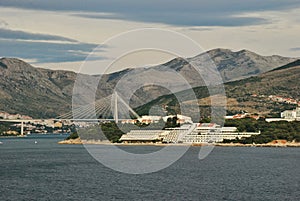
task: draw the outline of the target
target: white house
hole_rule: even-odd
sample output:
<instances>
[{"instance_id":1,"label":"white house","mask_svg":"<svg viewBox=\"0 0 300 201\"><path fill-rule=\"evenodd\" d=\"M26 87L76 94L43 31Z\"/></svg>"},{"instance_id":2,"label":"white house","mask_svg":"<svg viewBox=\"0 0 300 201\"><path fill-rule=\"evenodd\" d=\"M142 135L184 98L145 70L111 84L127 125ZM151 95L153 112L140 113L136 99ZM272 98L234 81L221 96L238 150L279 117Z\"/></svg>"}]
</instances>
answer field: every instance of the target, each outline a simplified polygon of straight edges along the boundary
<instances>
[{"instance_id":1,"label":"white house","mask_svg":"<svg viewBox=\"0 0 300 201\"><path fill-rule=\"evenodd\" d=\"M291 110L287 110L282 112L281 114L281 118L286 119L293 119L295 120L300 119L300 107L295 108L297 109Z\"/></svg>"}]
</instances>

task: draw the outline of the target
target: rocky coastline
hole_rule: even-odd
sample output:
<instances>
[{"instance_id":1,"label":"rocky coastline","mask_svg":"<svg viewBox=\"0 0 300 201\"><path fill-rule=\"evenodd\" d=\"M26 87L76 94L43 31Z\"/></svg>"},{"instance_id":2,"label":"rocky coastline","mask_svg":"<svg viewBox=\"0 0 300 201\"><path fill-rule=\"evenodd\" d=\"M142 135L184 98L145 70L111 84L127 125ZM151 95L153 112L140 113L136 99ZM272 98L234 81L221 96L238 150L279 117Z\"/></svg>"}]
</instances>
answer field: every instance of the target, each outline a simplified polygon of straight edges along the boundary
<instances>
[{"instance_id":1,"label":"rocky coastline","mask_svg":"<svg viewBox=\"0 0 300 201\"><path fill-rule=\"evenodd\" d=\"M69 144L69 145L73 144L82 145L86 144L93 145L91 144L100 145L106 145L127 146L210 146L231 147L300 147L300 143L296 142L288 142L284 140L275 140L271 142L263 144L251 144L231 143L212 143L186 144L177 144L149 143L112 143L108 141L92 140L82 140L79 138L75 138L77 139L64 140L57 143L60 144Z\"/></svg>"}]
</instances>

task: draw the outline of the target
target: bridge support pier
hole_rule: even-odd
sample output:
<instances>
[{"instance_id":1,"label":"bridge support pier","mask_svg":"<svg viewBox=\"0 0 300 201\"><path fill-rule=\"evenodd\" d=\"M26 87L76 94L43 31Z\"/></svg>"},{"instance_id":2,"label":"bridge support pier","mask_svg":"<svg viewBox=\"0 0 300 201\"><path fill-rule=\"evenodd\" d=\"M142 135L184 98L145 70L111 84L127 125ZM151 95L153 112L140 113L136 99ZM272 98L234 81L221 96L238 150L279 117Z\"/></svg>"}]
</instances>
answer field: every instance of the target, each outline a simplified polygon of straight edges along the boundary
<instances>
[{"instance_id":1,"label":"bridge support pier","mask_svg":"<svg viewBox=\"0 0 300 201\"><path fill-rule=\"evenodd\" d=\"M21 121L21 136L24 136L24 123L25 122Z\"/></svg>"}]
</instances>

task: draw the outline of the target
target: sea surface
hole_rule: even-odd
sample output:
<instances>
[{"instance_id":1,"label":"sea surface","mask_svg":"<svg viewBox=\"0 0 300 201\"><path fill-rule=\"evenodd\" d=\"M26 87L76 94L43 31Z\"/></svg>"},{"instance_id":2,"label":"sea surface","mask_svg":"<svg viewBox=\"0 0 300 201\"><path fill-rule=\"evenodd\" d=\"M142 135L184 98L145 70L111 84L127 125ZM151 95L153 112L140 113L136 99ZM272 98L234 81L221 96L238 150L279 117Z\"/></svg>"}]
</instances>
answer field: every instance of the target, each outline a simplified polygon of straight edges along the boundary
<instances>
[{"instance_id":1,"label":"sea surface","mask_svg":"<svg viewBox=\"0 0 300 201\"><path fill-rule=\"evenodd\" d=\"M117 172L104 166L93 158L82 145L60 145L56 143L67 136L61 135L33 135L25 138L1 138L0 153L0 201L13 200L19 201L38 200L51 200L55 201L76 200L84 201L93 200L172 200L236 200L241 201L258 200L265 201L300 200L300 148L232 147L215 147L211 153L203 160L198 159L200 147L193 147L179 160L169 167L158 172L140 175L133 175ZM156 151L160 147L150 146L129 146L124 148L131 152L149 152ZM104 149L108 146L102 145Z\"/></svg>"}]
</instances>

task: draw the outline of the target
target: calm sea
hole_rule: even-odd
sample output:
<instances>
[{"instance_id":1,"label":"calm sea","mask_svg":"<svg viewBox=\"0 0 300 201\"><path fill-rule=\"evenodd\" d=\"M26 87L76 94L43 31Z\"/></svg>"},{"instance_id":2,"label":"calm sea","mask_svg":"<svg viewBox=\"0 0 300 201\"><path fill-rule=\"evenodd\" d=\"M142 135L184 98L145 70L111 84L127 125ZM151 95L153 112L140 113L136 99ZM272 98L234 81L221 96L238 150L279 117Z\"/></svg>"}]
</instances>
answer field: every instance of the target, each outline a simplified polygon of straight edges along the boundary
<instances>
[{"instance_id":1,"label":"calm sea","mask_svg":"<svg viewBox=\"0 0 300 201\"><path fill-rule=\"evenodd\" d=\"M92 158L81 145L60 145L56 143L66 136L43 135L24 138L12 138L0 139L3 143L0 147L0 200L14 200L18 201L39 200L53 200L57 201L72 200L86 201L91 200L194 200L236 200L240 201L259 200L265 201L300 200L300 148L266 148L244 147L216 147L210 155L203 160L198 160L199 147L193 147L178 161L169 167L156 173L141 175L130 175L117 172L105 167ZM156 151L159 147L143 146L131 146L125 148L132 152L147 152Z\"/></svg>"}]
</instances>

